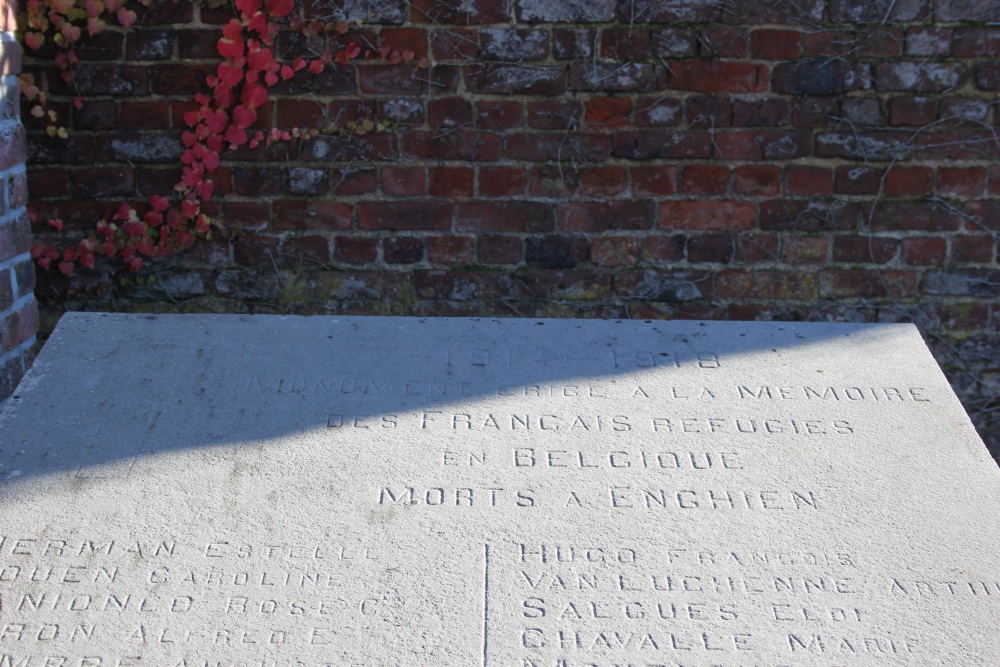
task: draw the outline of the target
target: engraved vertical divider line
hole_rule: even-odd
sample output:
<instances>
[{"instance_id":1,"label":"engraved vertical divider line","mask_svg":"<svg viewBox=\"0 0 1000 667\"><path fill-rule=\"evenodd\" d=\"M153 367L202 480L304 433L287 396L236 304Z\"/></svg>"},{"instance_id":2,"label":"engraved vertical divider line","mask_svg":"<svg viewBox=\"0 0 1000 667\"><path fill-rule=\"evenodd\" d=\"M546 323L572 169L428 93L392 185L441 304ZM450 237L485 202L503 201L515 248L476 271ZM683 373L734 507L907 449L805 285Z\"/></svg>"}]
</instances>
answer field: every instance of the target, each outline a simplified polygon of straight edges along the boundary
<instances>
[{"instance_id":1,"label":"engraved vertical divider line","mask_svg":"<svg viewBox=\"0 0 1000 667\"><path fill-rule=\"evenodd\" d=\"M483 667L488 667L488 623L489 601L489 562L490 554L489 543L484 543L484 586L483 609L483 658L482 663Z\"/></svg>"}]
</instances>

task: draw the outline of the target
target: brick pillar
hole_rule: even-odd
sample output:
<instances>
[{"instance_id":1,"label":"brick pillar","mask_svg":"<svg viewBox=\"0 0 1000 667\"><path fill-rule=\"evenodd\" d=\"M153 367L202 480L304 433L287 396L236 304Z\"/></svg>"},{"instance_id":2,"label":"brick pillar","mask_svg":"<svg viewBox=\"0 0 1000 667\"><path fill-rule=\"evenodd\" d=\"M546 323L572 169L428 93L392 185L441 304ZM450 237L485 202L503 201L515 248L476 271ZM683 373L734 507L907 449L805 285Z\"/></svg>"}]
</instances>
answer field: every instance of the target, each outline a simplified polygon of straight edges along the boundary
<instances>
[{"instance_id":1,"label":"brick pillar","mask_svg":"<svg viewBox=\"0 0 1000 667\"><path fill-rule=\"evenodd\" d=\"M38 322L38 310L34 295L34 269L30 256L30 224L26 210L27 188L25 165L26 152L25 133L19 117L19 92L17 78L21 65L20 47L15 38L16 0L0 0L0 406L9 397L26 370Z\"/></svg>"}]
</instances>

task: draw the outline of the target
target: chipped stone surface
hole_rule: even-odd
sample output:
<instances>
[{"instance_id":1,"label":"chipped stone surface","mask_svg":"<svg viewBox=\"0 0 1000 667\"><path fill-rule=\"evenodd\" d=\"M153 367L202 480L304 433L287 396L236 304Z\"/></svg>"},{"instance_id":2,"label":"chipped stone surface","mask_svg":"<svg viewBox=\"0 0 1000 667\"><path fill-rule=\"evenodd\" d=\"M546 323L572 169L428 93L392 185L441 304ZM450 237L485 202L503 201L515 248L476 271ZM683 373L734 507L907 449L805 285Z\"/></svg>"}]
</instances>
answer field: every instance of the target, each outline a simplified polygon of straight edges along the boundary
<instances>
[{"instance_id":1,"label":"chipped stone surface","mask_svg":"<svg viewBox=\"0 0 1000 667\"><path fill-rule=\"evenodd\" d=\"M687 665L1000 665L996 631L1000 614L1000 475L913 326L899 325L67 314L0 418L0 665L534 666Z\"/></svg>"}]
</instances>

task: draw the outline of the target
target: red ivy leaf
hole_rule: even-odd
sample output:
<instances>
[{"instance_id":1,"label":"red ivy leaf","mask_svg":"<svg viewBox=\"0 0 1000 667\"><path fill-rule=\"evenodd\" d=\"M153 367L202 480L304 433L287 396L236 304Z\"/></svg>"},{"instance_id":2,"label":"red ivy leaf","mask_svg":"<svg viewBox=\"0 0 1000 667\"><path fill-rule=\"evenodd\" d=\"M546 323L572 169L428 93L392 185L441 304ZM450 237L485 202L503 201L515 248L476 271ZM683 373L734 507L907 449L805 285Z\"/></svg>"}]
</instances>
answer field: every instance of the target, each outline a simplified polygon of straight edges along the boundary
<instances>
[{"instance_id":1,"label":"red ivy leaf","mask_svg":"<svg viewBox=\"0 0 1000 667\"><path fill-rule=\"evenodd\" d=\"M265 5L272 18L281 18L290 14L293 10L295 5L294 0L266 0Z\"/></svg>"},{"instance_id":2,"label":"red ivy leaf","mask_svg":"<svg viewBox=\"0 0 1000 667\"><path fill-rule=\"evenodd\" d=\"M233 112L233 123L231 127L241 131L249 127L257 120L257 114L254 109L243 105L238 105Z\"/></svg>"},{"instance_id":3,"label":"red ivy leaf","mask_svg":"<svg viewBox=\"0 0 1000 667\"><path fill-rule=\"evenodd\" d=\"M245 17L251 17L261 10L262 0L236 0L235 5L238 11Z\"/></svg>"}]
</instances>

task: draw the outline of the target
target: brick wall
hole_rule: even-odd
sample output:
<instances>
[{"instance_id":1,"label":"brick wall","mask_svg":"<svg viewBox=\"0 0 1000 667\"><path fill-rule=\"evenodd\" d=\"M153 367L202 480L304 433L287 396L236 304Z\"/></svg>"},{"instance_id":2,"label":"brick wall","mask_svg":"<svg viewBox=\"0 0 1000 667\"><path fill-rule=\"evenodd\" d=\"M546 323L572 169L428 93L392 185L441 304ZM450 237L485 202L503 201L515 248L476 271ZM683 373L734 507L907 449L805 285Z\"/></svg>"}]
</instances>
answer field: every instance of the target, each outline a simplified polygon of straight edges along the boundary
<instances>
[{"instance_id":1,"label":"brick wall","mask_svg":"<svg viewBox=\"0 0 1000 667\"><path fill-rule=\"evenodd\" d=\"M34 272L29 253L30 227L25 206L27 201L27 180L25 168L25 133L19 117L17 76L21 66L20 48L14 37L16 8L12 0L0 0L0 408L13 391L29 364L38 321L38 311L34 295Z\"/></svg>"},{"instance_id":2,"label":"brick wall","mask_svg":"<svg viewBox=\"0 0 1000 667\"><path fill-rule=\"evenodd\" d=\"M1000 203L996 97L1000 84L999 0L477 0L349 1L346 13L374 19L364 36L372 45L384 40L432 60L430 70L369 64L289 81L261 116L282 127L313 127L372 115L397 127L361 137L322 136L303 144L239 151L220 173L218 214L240 232L148 269L140 279L107 271L40 280L44 330L63 309L593 317L917 321L988 439L998 445L1000 354L1000 273L997 262ZM84 47L77 84L89 103L77 113L63 100L60 109L73 123L69 142L49 139L34 126L30 186L38 214L59 215L72 230L120 201L168 192L176 179L180 118L211 64L224 13L163 0L127 35L111 30ZM306 15L344 15L343 5L305 2ZM287 35L280 52L293 56L309 46Z\"/></svg>"}]
</instances>

